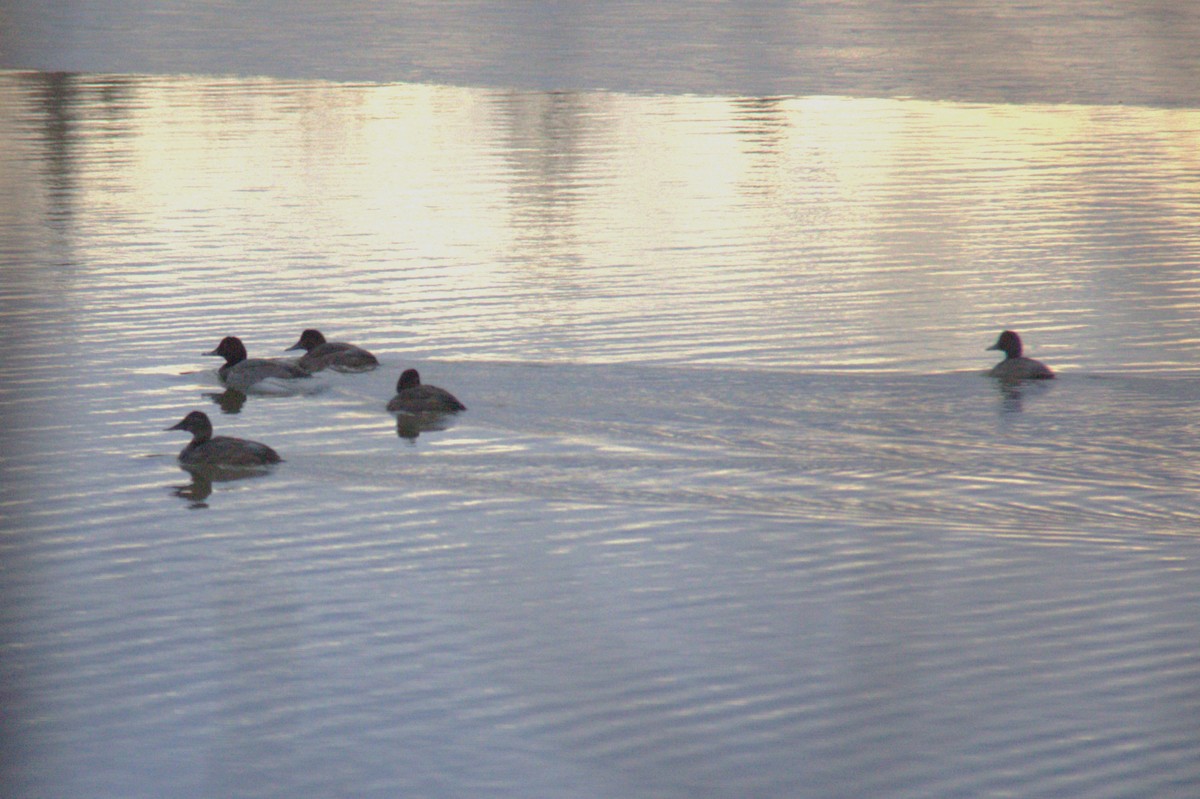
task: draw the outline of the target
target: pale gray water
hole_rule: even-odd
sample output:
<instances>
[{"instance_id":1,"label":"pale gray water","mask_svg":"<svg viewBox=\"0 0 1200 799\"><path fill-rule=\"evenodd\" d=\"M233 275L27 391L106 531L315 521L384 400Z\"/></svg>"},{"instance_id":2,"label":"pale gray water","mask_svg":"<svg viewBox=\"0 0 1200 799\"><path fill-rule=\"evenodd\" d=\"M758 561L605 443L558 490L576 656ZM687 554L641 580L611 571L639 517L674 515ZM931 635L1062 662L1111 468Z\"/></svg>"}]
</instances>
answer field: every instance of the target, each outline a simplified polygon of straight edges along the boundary
<instances>
[{"instance_id":1,"label":"pale gray water","mask_svg":"<svg viewBox=\"0 0 1200 799\"><path fill-rule=\"evenodd\" d=\"M725 53L679 60L679 72L645 78L663 54L627 48L611 69L577 64L582 78L510 51L521 41L537 53L561 19L503 7L491 18L509 55L479 55L446 72L416 70L442 83L396 82L404 61L366 43L340 73L326 49L288 49L277 64L214 27L182 53L104 6L91 21L72 16L72 47L39 32L57 6L15 9L1 64L90 73L0 72L0 213L5 796L1194 797L1200 784L1200 114L1179 75L1195 75L1197 55L1125 63L1109 93L1009 93L900 47L907 74L942 75L967 89L881 90L868 79L839 89L841 61L803 42L819 97L788 83L748 31L775 27L750 14ZM255 356L280 356L305 326L365 345L384 365L367 375L324 374L286 394L221 407L213 360L199 354L236 333ZM1191 5L1083 19L1141 40L1074 32L1043 52L1042 78L1110 53L1168 52L1196 20ZM206 484L174 462L187 436L162 431L193 408L206 409L219 432L270 442L287 460L267 476ZM402 367L455 392L471 410L413 440L383 410ZM1061 373L1059 380L1008 391L981 375L997 358L984 350L1004 326ZM428 51L401 44L415 30L456 26L426 5L417 25L388 27L376 6L339 5L344 38L369 23L409 63L460 51L444 38ZM834 53L887 48L917 22L841 30ZM267 16L283 42L303 39L313 11ZM1033 30L1068 5L1014 11L1006 27ZM636 22L602 7L588 31ZM200 8L185 5L171 30L194 33ZM272 73L277 77L191 77L184 72ZM791 11L843 14L848 7L801 4ZM544 90L614 84L642 92ZM705 57L747 80L711 75Z\"/></svg>"},{"instance_id":2,"label":"pale gray water","mask_svg":"<svg viewBox=\"0 0 1200 799\"><path fill-rule=\"evenodd\" d=\"M418 0L400 3L197 0L169 3L146 0L94 0L83 7L60 0L13 0L0 27L0 57L6 66L55 71L264 75L344 81L410 81L555 90L568 89L761 96L781 95L906 96L934 100L1196 106L1200 101L1200 69L1195 52L1200 36L1200 7L1187 0L1145 0L1128 3L1076 0L1015 4L981 0L841 0L712 2L708 0L496 3L488 0Z\"/></svg>"}]
</instances>

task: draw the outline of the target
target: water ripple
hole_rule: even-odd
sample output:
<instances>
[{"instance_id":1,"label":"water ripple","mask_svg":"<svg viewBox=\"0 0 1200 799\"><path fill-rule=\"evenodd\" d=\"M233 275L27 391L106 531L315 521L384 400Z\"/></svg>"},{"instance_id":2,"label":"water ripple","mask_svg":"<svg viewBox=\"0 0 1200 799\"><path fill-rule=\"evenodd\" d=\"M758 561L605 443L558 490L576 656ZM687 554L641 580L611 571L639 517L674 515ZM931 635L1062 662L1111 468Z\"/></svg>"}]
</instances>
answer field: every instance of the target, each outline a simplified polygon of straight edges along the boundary
<instances>
[{"instance_id":1,"label":"water ripple","mask_svg":"<svg viewBox=\"0 0 1200 799\"><path fill-rule=\"evenodd\" d=\"M430 85L0 73L0 178L30 201L0 210L5 281L0 290L4 609L2 671L20 755L13 779L18 795L961 796L1188 796L1196 782L1195 693L1198 377L1196 114L1188 109L965 104L821 97L748 98L485 91ZM311 390L233 399L222 393L208 351L223 335L243 335L253 356L278 357L309 326L378 353L378 371L314 377ZM219 433L269 442L286 460L254 478L206 481L177 467L182 437L162 430L193 408L207 411ZM402 369L415 366L471 408L436 425L412 427L383 410ZM996 332L1011 325L1061 376L1043 386L1003 387L984 377Z\"/></svg>"}]
</instances>

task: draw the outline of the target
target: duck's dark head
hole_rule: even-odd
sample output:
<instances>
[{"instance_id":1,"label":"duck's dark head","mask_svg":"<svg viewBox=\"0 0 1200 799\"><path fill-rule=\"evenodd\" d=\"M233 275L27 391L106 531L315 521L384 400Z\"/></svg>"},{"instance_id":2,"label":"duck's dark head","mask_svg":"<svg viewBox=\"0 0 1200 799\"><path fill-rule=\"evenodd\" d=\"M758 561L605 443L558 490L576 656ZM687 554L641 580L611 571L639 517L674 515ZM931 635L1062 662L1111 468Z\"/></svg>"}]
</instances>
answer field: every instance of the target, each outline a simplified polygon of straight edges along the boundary
<instances>
[{"instance_id":1,"label":"duck's dark head","mask_svg":"<svg viewBox=\"0 0 1200 799\"><path fill-rule=\"evenodd\" d=\"M212 426L208 416L200 411L192 411L179 422L171 427L165 429L168 431L181 430L191 433L196 441L205 441L212 437Z\"/></svg>"},{"instance_id":2,"label":"duck's dark head","mask_svg":"<svg viewBox=\"0 0 1200 799\"><path fill-rule=\"evenodd\" d=\"M410 368L403 371L397 384L397 393L421 384L419 372L415 369Z\"/></svg>"},{"instance_id":3,"label":"duck's dark head","mask_svg":"<svg viewBox=\"0 0 1200 799\"><path fill-rule=\"evenodd\" d=\"M232 365L247 359L247 352L245 347L239 338L232 336L226 336L214 350L205 354L211 356L219 356L224 358L227 365Z\"/></svg>"},{"instance_id":4,"label":"duck's dark head","mask_svg":"<svg viewBox=\"0 0 1200 799\"><path fill-rule=\"evenodd\" d=\"M1007 358L1016 358L1021 356L1023 348L1021 340L1019 336L1016 332L1009 330L1005 330L1000 335L997 341L987 350L997 350L1005 352Z\"/></svg>"},{"instance_id":5,"label":"duck's dark head","mask_svg":"<svg viewBox=\"0 0 1200 799\"><path fill-rule=\"evenodd\" d=\"M297 350L302 349L306 351L310 351L320 345L326 343L326 340L322 333L315 329L306 329L302 333L297 343L287 349L287 351Z\"/></svg>"}]
</instances>

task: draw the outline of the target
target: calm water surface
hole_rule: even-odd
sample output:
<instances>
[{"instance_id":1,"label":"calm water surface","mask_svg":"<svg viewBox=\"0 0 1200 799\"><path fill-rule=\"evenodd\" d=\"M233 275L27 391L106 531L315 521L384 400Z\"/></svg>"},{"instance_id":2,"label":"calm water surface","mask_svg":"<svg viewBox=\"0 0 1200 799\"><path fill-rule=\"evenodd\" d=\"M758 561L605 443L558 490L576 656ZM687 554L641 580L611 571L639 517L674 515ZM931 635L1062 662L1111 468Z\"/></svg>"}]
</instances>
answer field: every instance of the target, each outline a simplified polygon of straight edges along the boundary
<instances>
[{"instance_id":1,"label":"calm water surface","mask_svg":"<svg viewBox=\"0 0 1200 799\"><path fill-rule=\"evenodd\" d=\"M749 57L761 19L730 27L732 65L771 91L707 86L702 57L637 93L582 89L621 83L593 64L571 91L517 76L543 60L481 55L473 77L409 83L365 47L355 83L314 55L255 77L195 77L184 53L173 70L154 66L165 50L107 45L119 17L74 29L79 65L45 45L36 64L9 45L3 65L87 72L0 71L0 263L0 405L5 793L12 796L864 797L1194 797L1200 782L1200 414L1200 109L1173 81L1196 67L1196 55L1122 74L1109 93L1011 95L958 73L967 91L887 92L864 80L842 92L824 72L811 93L780 84L789 58ZM253 356L279 356L307 326L375 350L384 365L368 375L322 373L299 388L237 398L223 394L207 352L226 334L241 335ZM218 432L269 442L287 460L266 476L210 480L177 467L184 434L162 432L192 408L208 411ZM401 370L412 365L471 408L439 429L414 430L383 410ZM982 376L996 356L983 350L1008 326L1061 374L1055 382L1007 389ZM1050 73L1098 57L1096 40L1077 32L1081 44L1038 50ZM861 29L857 46L880 48L911 21ZM1010 25L1033 32L1063 8L1017 13ZM49 12L17 6L34 41ZM507 12L499 41L520 40L521 12ZM950 74L934 54L904 74ZM1120 14L1087 19L1102 30L1134 23ZM205 57L244 52L218 37ZM810 42L789 56L829 63ZM1166 9L1178 30L1195 15Z\"/></svg>"}]
</instances>

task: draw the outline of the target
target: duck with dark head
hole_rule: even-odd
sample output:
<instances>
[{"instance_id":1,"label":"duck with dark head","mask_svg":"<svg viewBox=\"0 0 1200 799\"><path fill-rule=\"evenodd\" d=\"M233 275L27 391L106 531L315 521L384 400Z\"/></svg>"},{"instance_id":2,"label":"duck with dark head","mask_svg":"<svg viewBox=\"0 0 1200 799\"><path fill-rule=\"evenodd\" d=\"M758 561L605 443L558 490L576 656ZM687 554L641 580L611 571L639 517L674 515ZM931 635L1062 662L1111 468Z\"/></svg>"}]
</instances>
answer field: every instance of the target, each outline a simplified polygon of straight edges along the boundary
<instances>
[{"instance_id":1,"label":"duck with dark head","mask_svg":"<svg viewBox=\"0 0 1200 799\"><path fill-rule=\"evenodd\" d=\"M344 372L358 372L372 370L379 365L378 359L370 352L353 344L327 341L322 333L315 329L305 329L299 339L288 351L305 349L305 353L298 361L299 366L311 372L315 372L328 368Z\"/></svg>"},{"instance_id":2,"label":"duck with dark head","mask_svg":"<svg viewBox=\"0 0 1200 799\"><path fill-rule=\"evenodd\" d=\"M989 371L989 375L1003 380L1012 381L1030 379L1050 379L1055 377L1054 371L1041 362L1024 356L1022 341L1016 332L1006 329L1000 335L996 343L986 349L1003 351L1006 357Z\"/></svg>"},{"instance_id":3,"label":"duck with dark head","mask_svg":"<svg viewBox=\"0 0 1200 799\"><path fill-rule=\"evenodd\" d=\"M239 338L227 335L214 350L205 354L211 356L219 356L225 358L225 364L219 368L218 375L224 385L229 388L245 391L257 383L270 378L285 380L292 380L312 377L310 372L292 363L268 359L249 359L245 346Z\"/></svg>"},{"instance_id":4,"label":"duck with dark head","mask_svg":"<svg viewBox=\"0 0 1200 799\"><path fill-rule=\"evenodd\" d=\"M192 434L192 439L178 456L181 464L185 466L244 467L259 467L278 463L283 460L273 448L259 442L224 436L214 436L211 422L208 416L200 411L192 411L179 422L166 430L181 430Z\"/></svg>"},{"instance_id":5,"label":"duck with dark head","mask_svg":"<svg viewBox=\"0 0 1200 799\"><path fill-rule=\"evenodd\" d=\"M421 383L419 371L409 368L402 373L397 384L396 393L387 406L387 410L395 412L422 413L453 413L467 410L466 406L448 391L439 387Z\"/></svg>"}]
</instances>

